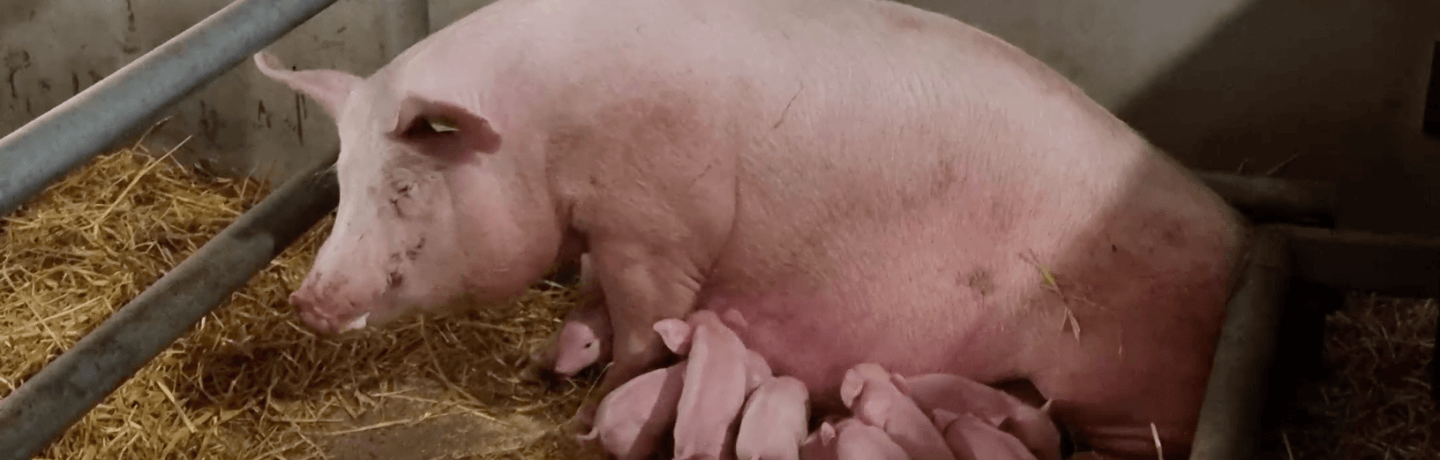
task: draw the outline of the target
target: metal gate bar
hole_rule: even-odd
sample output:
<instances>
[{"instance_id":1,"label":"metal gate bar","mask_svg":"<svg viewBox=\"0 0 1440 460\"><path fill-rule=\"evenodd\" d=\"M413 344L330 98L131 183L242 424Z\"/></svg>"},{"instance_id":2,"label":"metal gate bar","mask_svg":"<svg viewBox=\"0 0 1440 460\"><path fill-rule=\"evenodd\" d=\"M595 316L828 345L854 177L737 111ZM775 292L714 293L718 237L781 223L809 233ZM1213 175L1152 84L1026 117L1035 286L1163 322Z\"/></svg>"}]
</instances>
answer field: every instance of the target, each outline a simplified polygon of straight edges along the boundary
<instances>
[{"instance_id":1,"label":"metal gate bar","mask_svg":"<svg viewBox=\"0 0 1440 460\"><path fill-rule=\"evenodd\" d=\"M331 152L316 168L293 177L44 368L0 402L0 460L26 460L38 454L80 418L244 284L337 205L339 191L333 164L339 152ZM238 0L76 96L0 140L0 215L9 214L50 184L111 145L116 139L321 11L336 0ZM386 0L381 9L385 18L385 47L392 57L429 34L428 0Z\"/></svg>"},{"instance_id":2,"label":"metal gate bar","mask_svg":"<svg viewBox=\"0 0 1440 460\"><path fill-rule=\"evenodd\" d=\"M121 137L136 131L161 111L232 68L250 55L268 45L337 0L237 0L13 132L0 139L0 216L10 214L51 184L113 145Z\"/></svg>"},{"instance_id":3,"label":"metal gate bar","mask_svg":"<svg viewBox=\"0 0 1440 460\"><path fill-rule=\"evenodd\" d=\"M33 457L218 305L226 299L337 205L338 189L332 165L292 178L152 285L0 402L0 460L24 460Z\"/></svg>"}]
</instances>

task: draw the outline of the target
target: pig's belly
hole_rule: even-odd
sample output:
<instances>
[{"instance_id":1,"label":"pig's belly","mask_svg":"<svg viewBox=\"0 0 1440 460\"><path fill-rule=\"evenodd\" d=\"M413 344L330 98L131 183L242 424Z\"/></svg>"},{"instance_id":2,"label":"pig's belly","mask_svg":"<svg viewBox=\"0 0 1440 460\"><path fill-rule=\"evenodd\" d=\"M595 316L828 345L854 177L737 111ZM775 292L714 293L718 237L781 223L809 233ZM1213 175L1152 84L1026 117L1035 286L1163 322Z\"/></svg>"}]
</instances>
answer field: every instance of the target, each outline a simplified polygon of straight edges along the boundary
<instances>
[{"instance_id":1,"label":"pig's belly","mask_svg":"<svg viewBox=\"0 0 1440 460\"><path fill-rule=\"evenodd\" d=\"M873 362L904 375L938 372L957 373L991 383L1021 376L1020 343L1032 333L1028 314L1014 311L1011 299L990 298L967 286L967 282L992 290L995 275L973 270L944 278L936 276L896 276L885 282L851 280L818 287L808 282L778 287L764 295L715 294L704 299L704 307L721 313L729 309L740 310L747 324L739 333L748 346L766 357L777 374L794 376L807 384L816 403L823 407L839 405L838 388L844 372L857 363Z\"/></svg>"},{"instance_id":2,"label":"pig's belly","mask_svg":"<svg viewBox=\"0 0 1440 460\"><path fill-rule=\"evenodd\" d=\"M1062 233L1038 231L1055 226L1018 226L1004 238L955 238L968 233L957 225L891 225L887 233L864 234L857 226L812 249L793 246L744 254L792 253L790 261L751 259L729 265L702 295L702 309L739 309L748 324L739 333L746 344L769 360L777 374L791 375L807 383L818 410L835 409L843 371L861 362L874 362L903 375L937 372L957 374L991 384L1018 378L1029 379L1053 403L1055 417L1111 452L1131 453L1153 448L1148 425L1155 422L1166 445L1189 444L1222 319L1238 234L1219 212L1175 213L1176 206L1140 206L1082 219ZM1041 267L1059 282L1059 292L1049 287ZM1079 338L1070 324L1079 324Z\"/></svg>"}]
</instances>

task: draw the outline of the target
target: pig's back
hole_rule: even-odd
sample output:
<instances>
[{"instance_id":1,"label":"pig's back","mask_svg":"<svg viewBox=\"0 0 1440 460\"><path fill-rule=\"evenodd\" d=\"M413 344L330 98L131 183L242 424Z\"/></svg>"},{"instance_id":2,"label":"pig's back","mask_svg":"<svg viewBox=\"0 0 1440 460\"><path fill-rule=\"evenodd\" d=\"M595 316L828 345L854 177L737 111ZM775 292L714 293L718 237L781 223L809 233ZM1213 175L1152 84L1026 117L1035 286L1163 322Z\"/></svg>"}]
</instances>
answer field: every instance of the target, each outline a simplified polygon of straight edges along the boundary
<instances>
[{"instance_id":1,"label":"pig's back","mask_svg":"<svg viewBox=\"0 0 1440 460\"><path fill-rule=\"evenodd\" d=\"M698 182L734 192L713 194L717 214L727 216L724 250L716 259L702 292L702 307L742 310L750 325L741 335L777 372L805 380L813 394L833 394L845 369L857 362L876 362L901 374L956 373L985 383L1030 377L1049 399L1073 401L1093 408L1084 413L1056 404L1056 416L1082 431L1118 420L1156 420L1167 443L1193 424L1236 257L1241 226L1222 201L1051 69L997 38L941 16L896 3L866 0L502 0L486 8L506 7L513 18L472 19L493 43L483 52L500 57L485 76L502 131L525 143L527 125L555 151L571 151L571 176L555 171L557 184L614 175L584 158L621 158L653 191L685 197ZM555 133L579 125L590 132L560 136L572 142L553 148Z\"/></svg>"}]
</instances>

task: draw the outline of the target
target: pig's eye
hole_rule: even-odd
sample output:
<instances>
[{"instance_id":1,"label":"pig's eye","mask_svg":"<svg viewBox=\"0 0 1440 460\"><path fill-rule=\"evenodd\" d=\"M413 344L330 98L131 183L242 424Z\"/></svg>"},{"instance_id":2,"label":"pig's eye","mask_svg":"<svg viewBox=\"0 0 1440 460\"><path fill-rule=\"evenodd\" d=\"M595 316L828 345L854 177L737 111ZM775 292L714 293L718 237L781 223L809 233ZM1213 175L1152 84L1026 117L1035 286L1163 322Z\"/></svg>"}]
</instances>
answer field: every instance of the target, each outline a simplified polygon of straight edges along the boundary
<instances>
[{"instance_id":1,"label":"pig's eye","mask_svg":"<svg viewBox=\"0 0 1440 460\"><path fill-rule=\"evenodd\" d=\"M458 132L457 123L448 117L438 116L433 117L417 117L406 130L404 136L412 138L424 138Z\"/></svg>"},{"instance_id":2,"label":"pig's eye","mask_svg":"<svg viewBox=\"0 0 1440 460\"><path fill-rule=\"evenodd\" d=\"M588 342L590 343L586 343L584 347L585 349L589 349L593 347L596 344L593 342Z\"/></svg>"}]
</instances>

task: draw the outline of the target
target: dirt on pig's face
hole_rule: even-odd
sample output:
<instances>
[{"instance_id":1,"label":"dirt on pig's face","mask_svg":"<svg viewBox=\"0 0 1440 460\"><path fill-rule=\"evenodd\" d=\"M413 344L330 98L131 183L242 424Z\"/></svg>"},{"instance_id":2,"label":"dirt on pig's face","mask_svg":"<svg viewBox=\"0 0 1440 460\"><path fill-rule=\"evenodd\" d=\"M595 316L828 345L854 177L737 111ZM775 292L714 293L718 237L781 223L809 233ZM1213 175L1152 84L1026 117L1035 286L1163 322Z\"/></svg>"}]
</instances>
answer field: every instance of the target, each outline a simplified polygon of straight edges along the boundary
<instances>
[{"instance_id":1,"label":"dirt on pig's face","mask_svg":"<svg viewBox=\"0 0 1440 460\"><path fill-rule=\"evenodd\" d=\"M502 134L474 109L464 103L410 94L395 96L392 104L379 103L388 96L361 86L341 109L338 124L342 147L336 167L341 192L334 227L318 253L310 274L290 299L299 308L302 321L318 331L331 333L386 323L420 311L437 312L504 301L519 294L553 262L558 251L561 232L544 186L543 169L535 169L524 152L506 148Z\"/></svg>"}]
</instances>

